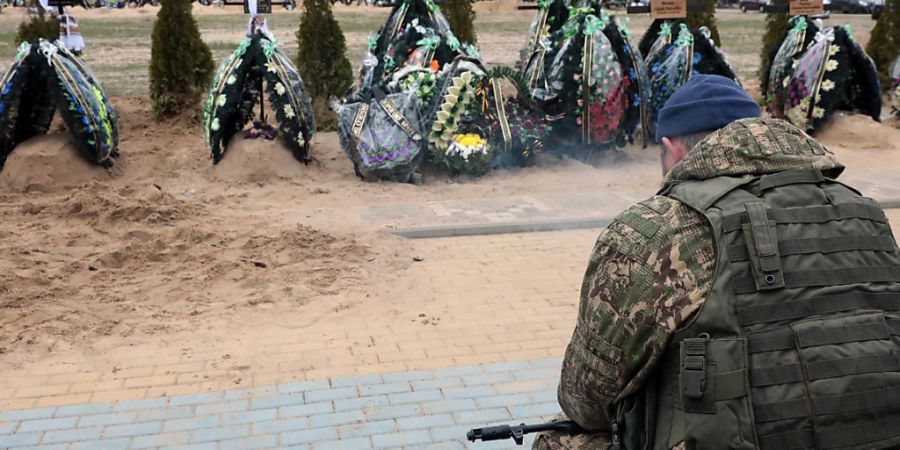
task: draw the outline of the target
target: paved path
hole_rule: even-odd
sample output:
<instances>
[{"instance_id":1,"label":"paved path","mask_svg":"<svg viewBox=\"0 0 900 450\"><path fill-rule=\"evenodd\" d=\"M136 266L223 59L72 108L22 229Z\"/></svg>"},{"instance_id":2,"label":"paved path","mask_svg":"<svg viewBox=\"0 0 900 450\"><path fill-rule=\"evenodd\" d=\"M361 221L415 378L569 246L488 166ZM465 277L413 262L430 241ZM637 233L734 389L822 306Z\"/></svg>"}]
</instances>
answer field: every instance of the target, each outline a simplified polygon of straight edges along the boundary
<instances>
[{"instance_id":1,"label":"paved path","mask_svg":"<svg viewBox=\"0 0 900 450\"><path fill-rule=\"evenodd\" d=\"M467 429L496 423L545 421L558 412L555 393L560 361L555 358L527 361L461 366L448 368L315 380L262 387L155 398L9 411L0 414L0 448L89 449L249 449L272 448L310 449L369 449L397 448L463 449ZM514 447L512 441L476 444L470 448L489 449Z\"/></svg>"}]
</instances>

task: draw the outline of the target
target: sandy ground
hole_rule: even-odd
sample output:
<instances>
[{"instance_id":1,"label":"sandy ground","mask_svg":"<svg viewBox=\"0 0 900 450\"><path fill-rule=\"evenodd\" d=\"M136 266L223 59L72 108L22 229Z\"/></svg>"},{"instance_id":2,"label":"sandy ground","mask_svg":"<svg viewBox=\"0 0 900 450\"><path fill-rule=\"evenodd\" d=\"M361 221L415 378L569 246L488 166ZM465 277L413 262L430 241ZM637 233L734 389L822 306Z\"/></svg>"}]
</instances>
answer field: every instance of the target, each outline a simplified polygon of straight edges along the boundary
<instances>
[{"instance_id":1,"label":"sandy ground","mask_svg":"<svg viewBox=\"0 0 900 450\"><path fill-rule=\"evenodd\" d=\"M152 123L146 97L115 97L113 101L120 117L122 156L110 172L80 161L65 133L57 133L24 143L12 155L0 175L0 308L0 367L18 367L68 351L98 355L115 348L143 345L178 345L193 349L263 327L315 328L321 318L345 315L356 320L390 320L392 307L415 298L415 283L403 277L417 255L417 243L390 235L390 221L373 221L366 211L373 206L448 200L460 201L526 195L616 191L642 196L652 193L660 181L656 149L628 148L593 167L574 161L544 157L536 167L497 171L479 179L449 180L441 173L427 173L425 186L360 182L340 150L335 133L318 133L313 143L314 162L304 167L277 143L235 139L221 165L212 167L196 124L185 122ZM852 167L900 167L900 131L859 117L839 118L821 137ZM482 35L482 49L487 61L514 62L525 31L499 27L491 34ZM483 23L528 23L532 13L513 10L508 3L480 5ZM131 58L143 74L142 61L150 56L146 39L124 46L125 53L88 52L97 64ZM146 23L153 17L147 10L124 10L115 15ZM113 12L102 10L83 13L99 22ZM227 43L240 37L240 31L219 36ZM13 22L6 11L0 18L0 29ZM227 12L204 7L202 15L221 15ZM366 15L369 8L343 11ZM352 36L363 43L363 29ZM371 9L371 14L387 14L385 9Z\"/></svg>"}]
</instances>

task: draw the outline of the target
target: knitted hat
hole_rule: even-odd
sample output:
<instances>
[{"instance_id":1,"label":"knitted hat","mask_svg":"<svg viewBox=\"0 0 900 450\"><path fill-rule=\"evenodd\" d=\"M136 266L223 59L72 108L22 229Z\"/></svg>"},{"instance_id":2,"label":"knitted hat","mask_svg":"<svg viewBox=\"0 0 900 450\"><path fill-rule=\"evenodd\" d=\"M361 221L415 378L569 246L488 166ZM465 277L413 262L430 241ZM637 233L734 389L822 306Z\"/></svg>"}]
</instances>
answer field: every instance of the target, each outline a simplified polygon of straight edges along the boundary
<instances>
[{"instance_id":1,"label":"knitted hat","mask_svg":"<svg viewBox=\"0 0 900 450\"><path fill-rule=\"evenodd\" d=\"M729 78L717 75L695 75L669 98L659 113L656 132L656 142L660 143L663 137L673 138L699 132L719 129L736 120L761 116L761 109L737 83Z\"/></svg>"}]
</instances>

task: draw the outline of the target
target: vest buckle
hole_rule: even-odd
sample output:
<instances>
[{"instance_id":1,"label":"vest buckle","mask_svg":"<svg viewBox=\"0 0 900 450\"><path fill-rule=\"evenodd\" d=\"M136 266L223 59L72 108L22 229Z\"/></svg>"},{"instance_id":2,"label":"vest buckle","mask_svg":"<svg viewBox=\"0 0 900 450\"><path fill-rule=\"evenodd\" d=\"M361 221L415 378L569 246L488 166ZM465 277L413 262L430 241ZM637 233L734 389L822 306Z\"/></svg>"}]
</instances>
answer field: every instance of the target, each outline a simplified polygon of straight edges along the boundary
<instances>
[{"instance_id":1,"label":"vest buckle","mask_svg":"<svg viewBox=\"0 0 900 450\"><path fill-rule=\"evenodd\" d=\"M682 343L684 350L684 355L682 359L681 378L680 382L683 395L688 398L699 399L703 398L707 383L706 376L706 362L705 358L707 338L693 338L691 339L685 339Z\"/></svg>"}]
</instances>

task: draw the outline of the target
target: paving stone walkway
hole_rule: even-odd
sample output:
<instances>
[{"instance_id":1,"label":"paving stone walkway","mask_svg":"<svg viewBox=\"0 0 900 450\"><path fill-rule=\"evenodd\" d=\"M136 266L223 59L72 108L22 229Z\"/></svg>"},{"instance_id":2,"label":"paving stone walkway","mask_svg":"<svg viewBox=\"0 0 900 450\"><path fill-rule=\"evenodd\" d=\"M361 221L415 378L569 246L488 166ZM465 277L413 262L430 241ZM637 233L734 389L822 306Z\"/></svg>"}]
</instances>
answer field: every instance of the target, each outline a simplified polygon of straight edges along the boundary
<instances>
[{"instance_id":1,"label":"paving stone walkway","mask_svg":"<svg viewBox=\"0 0 900 450\"><path fill-rule=\"evenodd\" d=\"M85 449L127 450L132 449L313 449L480 449L515 448L512 441L469 444L465 439L466 430L491 424L547 421L559 411L555 398L561 360L552 358L527 361L507 362L305 381L262 387L153 398L7 411L0 414L0 448Z\"/></svg>"}]
</instances>

